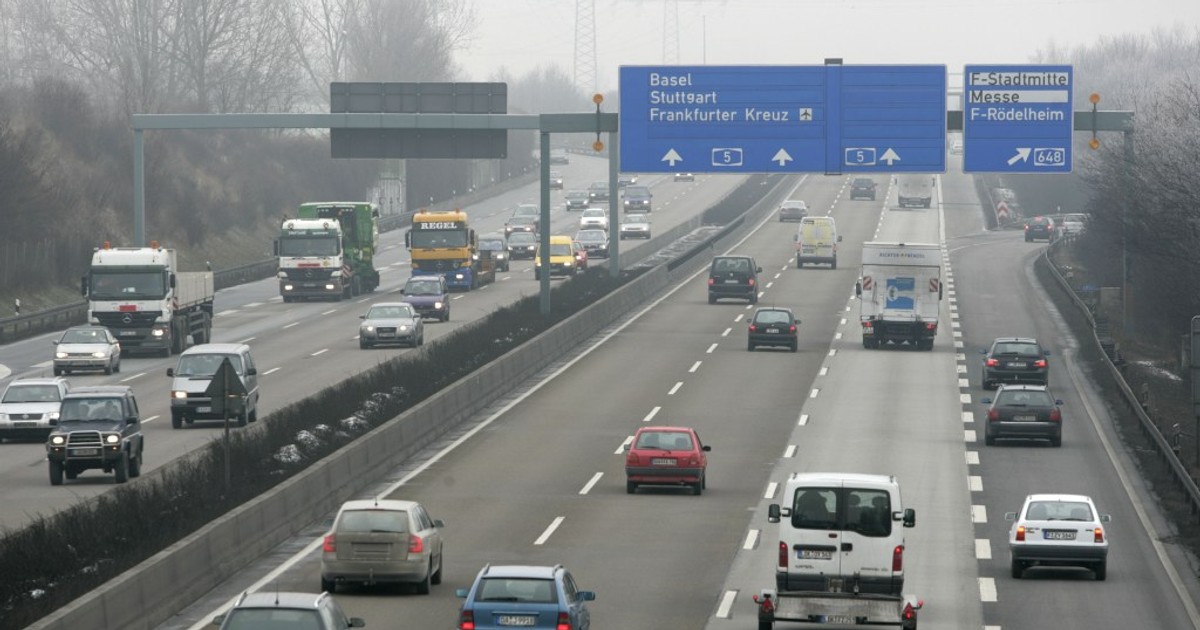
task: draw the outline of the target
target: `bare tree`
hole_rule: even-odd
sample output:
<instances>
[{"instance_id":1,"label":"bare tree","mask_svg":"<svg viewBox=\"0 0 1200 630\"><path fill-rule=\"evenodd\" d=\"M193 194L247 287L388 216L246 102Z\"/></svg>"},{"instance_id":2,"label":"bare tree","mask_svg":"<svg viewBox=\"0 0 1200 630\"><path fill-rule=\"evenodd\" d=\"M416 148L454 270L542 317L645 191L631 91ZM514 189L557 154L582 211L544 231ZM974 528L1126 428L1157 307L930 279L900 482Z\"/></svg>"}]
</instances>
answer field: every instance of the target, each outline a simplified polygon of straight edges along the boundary
<instances>
[{"instance_id":1,"label":"bare tree","mask_svg":"<svg viewBox=\"0 0 1200 630\"><path fill-rule=\"evenodd\" d=\"M473 15L462 0L364 0L358 11L352 15L348 25L350 40L347 48L348 76L354 80L383 81L423 81L444 80L450 77L454 68L453 53L468 37L473 27Z\"/></svg>"},{"instance_id":2,"label":"bare tree","mask_svg":"<svg viewBox=\"0 0 1200 630\"><path fill-rule=\"evenodd\" d=\"M287 5L281 12L285 32L301 70L311 87L314 102L328 103L330 82L345 80L345 62L349 25L354 16L361 10L364 0L301 0Z\"/></svg>"}]
</instances>

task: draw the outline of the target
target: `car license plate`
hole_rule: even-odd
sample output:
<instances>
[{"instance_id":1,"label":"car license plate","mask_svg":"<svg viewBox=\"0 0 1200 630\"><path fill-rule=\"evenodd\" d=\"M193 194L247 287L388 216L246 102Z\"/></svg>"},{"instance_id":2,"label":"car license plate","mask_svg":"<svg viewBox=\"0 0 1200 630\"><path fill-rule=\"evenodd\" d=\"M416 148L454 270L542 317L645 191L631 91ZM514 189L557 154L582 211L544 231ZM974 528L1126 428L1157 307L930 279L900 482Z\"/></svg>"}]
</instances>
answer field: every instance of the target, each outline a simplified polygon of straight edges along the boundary
<instances>
[{"instance_id":1,"label":"car license plate","mask_svg":"<svg viewBox=\"0 0 1200 630\"><path fill-rule=\"evenodd\" d=\"M658 466L676 466L676 459L672 458L653 458L651 464Z\"/></svg>"},{"instance_id":2,"label":"car license plate","mask_svg":"<svg viewBox=\"0 0 1200 630\"><path fill-rule=\"evenodd\" d=\"M1027 364L1023 362L1010 362L1006 364L1006 367L1011 368L1026 368Z\"/></svg>"},{"instance_id":3,"label":"car license plate","mask_svg":"<svg viewBox=\"0 0 1200 630\"><path fill-rule=\"evenodd\" d=\"M826 615L824 618L824 623L831 624L837 624L852 625L856 623L853 617L848 615Z\"/></svg>"},{"instance_id":4,"label":"car license plate","mask_svg":"<svg viewBox=\"0 0 1200 630\"><path fill-rule=\"evenodd\" d=\"M1014 415L1014 421L1023 422L1029 422L1036 421L1037 419L1036 415Z\"/></svg>"},{"instance_id":5,"label":"car license plate","mask_svg":"<svg viewBox=\"0 0 1200 630\"><path fill-rule=\"evenodd\" d=\"M118 335L127 337L132 336L136 336L137 332L137 331L122 330L124 331L118 331Z\"/></svg>"},{"instance_id":6,"label":"car license plate","mask_svg":"<svg viewBox=\"0 0 1200 630\"><path fill-rule=\"evenodd\" d=\"M382 338L394 338L396 334L392 333L388 333L384 332L386 333L379 333L379 337Z\"/></svg>"},{"instance_id":7,"label":"car license plate","mask_svg":"<svg viewBox=\"0 0 1200 630\"><path fill-rule=\"evenodd\" d=\"M37 421L14 421L12 425L16 428L28 428L37 426Z\"/></svg>"},{"instance_id":8,"label":"car license plate","mask_svg":"<svg viewBox=\"0 0 1200 630\"><path fill-rule=\"evenodd\" d=\"M530 616L504 615L500 615L497 619L498 625L505 626L516 626L531 627L535 625L536 621L536 617Z\"/></svg>"},{"instance_id":9,"label":"car license plate","mask_svg":"<svg viewBox=\"0 0 1200 630\"><path fill-rule=\"evenodd\" d=\"M730 278L723 281L727 284L737 284L740 282L736 279L734 278Z\"/></svg>"},{"instance_id":10,"label":"car license plate","mask_svg":"<svg viewBox=\"0 0 1200 630\"><path fill-rule=\"evenodd\" d=\"M796 552L797 558L803 560L830 560L833 556L832 550L798 549Z\"/></svg>"},{"instance_id":11,"label":"car license plate","mask_svg":"<svg viewBox=\"0 0 1200 630\"><path fill-rule=\"evenodd\" d=\"M766 332L770 334L776 334L780 332L778 328L768 328L767 327Z\"/></svg>"},{"instance_id":12,"label":"car license plate","mask_svg":"<svg viewBox=\"0 0 1200 630\"><path fill-rule=\"evenodd\" d=\"M1044 538L1050 540L1075 540L1076 535L1075 531L1048 530L1044 532Z\"/></svg>"},{"instance_id":13,"label":"car license plate","mask_svg":"<svg viewBox=\"0 0 1200 630\"><path fill-rule=\"evenodd\" d=\"M70 453L74 456L80 457L95 456L99 455L100 449L96 448L86 448L84 449L73 449Z\"/></svg>"},{"instance_id":14,"label":"car license plate","mask_svg":"<svg viewBox=\"0 0 1200 630\"><path fill-rule=\"evenodd\" d=\"M198 413L209 413L213 410L211 406L201 406L196 409Z\"/></svg>"}]
</instances>

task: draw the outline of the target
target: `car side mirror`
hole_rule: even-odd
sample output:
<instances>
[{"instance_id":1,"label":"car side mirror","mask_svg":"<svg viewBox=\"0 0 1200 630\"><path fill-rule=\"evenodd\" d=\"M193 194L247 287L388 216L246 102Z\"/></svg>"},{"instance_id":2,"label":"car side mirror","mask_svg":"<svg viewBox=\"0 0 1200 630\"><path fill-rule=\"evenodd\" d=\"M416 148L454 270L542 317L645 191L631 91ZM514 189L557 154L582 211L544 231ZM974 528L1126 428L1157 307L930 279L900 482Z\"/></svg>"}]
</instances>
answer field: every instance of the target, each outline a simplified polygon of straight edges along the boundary
<instances>
[{"instance_id":1,"label":"car side mirror","mask_svg":"<svg viewBox=\"0 0 1200 630\"><path fill-rule=\"evenodd\" d=\"M331 529L334 523L334 517L328 517L322 521L322 527L325 529Z\"/></svg>"},{"instance_id":2,"label":"car side mirror","mask_svg":"<svg viewBox=\"0 0 1200 630\"><path fill-rule=\"evenodd\" d=\"M709 452L711 451L711 446L709 445L703 445L701 448L702 451Z\"/></svg>"},{"instance_id":3,"label":"car side mirror","mask_svg":"<svg viewBox=\"0 0 1200 630\"><path fill-rule=\"evenodd\" d=\"M174 372L174 368L168 367L166 370L166 375L169 377L174 377L175 373Z\"/></svg>"},{"instance_id":4,"label":"car side mirror","mask_svg":"<svg viewBox=\"0 0 1200 630\"><path fill-rule=\"evenodd\" d=\"M794 241L798 242L799 238L799 234L794 234L793 237L793 241Z\"/></svg>"},{"instance_id":5,"label":"car side mirror","mask_svg":"<svg viewBox=\"0 0 1200 630\"><path fill-rule=\"evenodd\" d=\"M1049 350L1044 350L1043 353L1045 356L1049 356L1053 353Z\"/></svg>"},{"instance_id":6,"label":"car side mirror","mask_svg":"<svg viewBox=\"0 0 1200 630\"><path fill-rule=\"evenodd\" d=\"M762 273L762 269L760 266L755 268L756 273Z\"/></svg>"},{"instance_id":7,"label":"car side mirror","mask_svg":"<svg viewBox=\"0 0 1200 630\"><path fill-rule=\"evenodd\" d=\"M916 522L915 509L909 508L904 510L903 517L903 526L907 528L911 528L915 526Z\"/></svg>"},{"instance_id":8,"label":"car side mirror","mask_svg":"<svg viewBox=\"0 0 1200 630\"><path fill-rule=\"evenodd\" d=\"M360 315L359 314L359 319L365 320L366 319L366 315L364 314Z\"/></svg>"},{"instance_id":9,"label":"car side mirror","mask_svg":"<svg viewBox=\"0 0 1200 630\"><path fill-rule=\"evenodd\" d=\"M576 595L579 601L595 601L595 591L585 590L583 591L578 591Z\"/></svg>"},{"instance_id":10,"label":"car side mirror","mask_svg":"<svg viewBox=\"0 0 1200 630\"><path fill-rule=\"evenodd\" d=\"M798 327L802 323L800 318L796 318L794 321L794 322Z\"/></svg>"},{"instance_id":11,"label":"car side mirror","mask_svg":"<svg viewBox=\"0 0 1200 630\"><path fill-rule=\"evenodd\" d=\"M225 618L224 614L215 616L212 620L212 625L218 626L222 625Z\"/></svg>"},{"instance_id":12,"label":"car side mirror","mask_svg":"<svg viewBox=\"0 0 1200 630\"><path fill-rule=\"evenodd\" d=\"M1061 399L1056 399L1055 402L1055 404L1060 406L1064 404L1063 400Z\"/></svg>"},{"instance_id":13,"label":"car side mirror","mask_svg":"<svg viewBox=\"0 0 1200 630\"><path fill-rule=\"evenodd\" d=\"M440 519L433 519L433 524L435 528L441 528L445 527L444 521Z\"/></svg>"},{"instance_id":14,"label":"car side mirror","mask_svg":"<svg viewBox=\"0 0 1200 630\"><path fill-rule=\"evenodd\" d=\"M456 597L462 598L466 598L469 593L469 589L465 588L456 588L455 593Z\"/></svg>"},{"instance_id":15,"label":"car side mirror","mask_svg":"<svg viewBox=\"0 0 1200 630\"><path fill-rule=\"evenodd\" d=\"M249 376L253 376L257 375L257 368L253 367L251 367L247 369L246 374Z\"/></svg>"},{"instance_id":16,"label":"car side mirror","mask_svg":"<svg viewBox=\"0 0 1200 630\"><path fill-rule=\"evenodd\" d=\"M979 351L980 354L985 355L989 352L988 351L987 349L982 349L982 347Z\"/></svg>"},{"instance_id":17,"label":"car side mirror","mask_svg":"<svg viewBox=\"0 0 1200 630\"><path fill-rule=\"evenodd\" d=\"M770 504L768 507L768 521L771 523L778 523L781 518L781 508L779 504Z\"/></svg>"},{"instance_id":18,"label":"car side mirror","mask_svg":"<svg viewBox=\"0 0 1200 630\"><path fill-rule=\"evenodd\" d=\"M402 296L403 295L405 294L405 290L403 288L399 290L399 292Z\"/></svg>"},{"instance_id":19,"label":"car side mirror","mask_svg":"<svg viewBox=\"0 0 1200 630\"><path fill-rule=\"evenodd\" d=\"M51 344L54 345L58 345L59 343L59 341L57 340L51 340Z\"/></svg>"},{"instance_id":20,"label":"car side mirror","mask_svg":"<svg viewBox=\"0 0 1200 630\"><path fill-rule=\"evenodd\" d=\"M980 403L983 404L991 404L993 401L993 399L989 397L985 397L980 399Z\"/></svg>"},{"instance_id":21,"label":"car side mirror","mask_svg":"<svg viewBox=\"0 0 1200 630\"><path fill-rule=\"evenodd\" d=\"M1100 517L1100 522L1102 523L1106 523L1111 522L1111 515L1107 514L1101 514Z\"/></svg>"},{"instance_id":22,"label":"car side mirror","mask_svg":"<svg viewBox=\"0 0 1200 630\"><path fill-rule=\"evenodd\" d=\"M1016 520L1017 514L1016 512L1006 512L1004 515L1004 521L1012 522Z\"/></svg>"}]
</instances>

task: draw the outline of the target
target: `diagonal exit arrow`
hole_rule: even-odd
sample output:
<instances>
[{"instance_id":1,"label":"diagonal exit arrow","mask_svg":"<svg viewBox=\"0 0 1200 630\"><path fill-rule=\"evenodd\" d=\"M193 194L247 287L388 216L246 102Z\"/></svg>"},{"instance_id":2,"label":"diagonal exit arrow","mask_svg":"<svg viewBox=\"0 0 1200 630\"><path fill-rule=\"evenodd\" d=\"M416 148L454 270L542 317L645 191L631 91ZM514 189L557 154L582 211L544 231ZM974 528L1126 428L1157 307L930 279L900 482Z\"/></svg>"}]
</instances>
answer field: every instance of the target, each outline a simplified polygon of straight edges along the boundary
<instances>
[{"instance_id":1,"label":"diagonal exit arrow","mask_svg":"<svg viewBox=\"0 0 1200 630\"><path fill-rule=\"evenodd\" d=\"M1013 165L1020 161L1021 162L1026 161L1031 153L1032 148L1016 148L1017 154L1007 160L1008 165Z\"/></svg>"},{"instance_id":2,"label":"diagonal exit arrow","mask_svg":"<svg viewBox=\"0 0 1200 630\"><path fill-rule=\"evenodd\" d=\"M671 148L659 161L666 161L671 166L675 166L676 162L683 161L683 158L677 153L675 149Z\"/></svg>"}]
</instances>

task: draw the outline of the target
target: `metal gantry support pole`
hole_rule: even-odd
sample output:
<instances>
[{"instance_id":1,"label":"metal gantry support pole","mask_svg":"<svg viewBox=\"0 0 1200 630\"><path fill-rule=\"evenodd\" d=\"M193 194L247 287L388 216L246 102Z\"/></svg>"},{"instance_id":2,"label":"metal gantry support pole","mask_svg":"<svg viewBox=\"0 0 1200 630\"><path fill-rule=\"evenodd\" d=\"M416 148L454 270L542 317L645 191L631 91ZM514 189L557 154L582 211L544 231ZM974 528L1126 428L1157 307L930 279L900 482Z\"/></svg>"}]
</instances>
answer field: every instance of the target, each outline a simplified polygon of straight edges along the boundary
<instances>
[{"instance_id":1,"label":"metal gantry support pole","mask_svg":"<svg viewBox=\"0 0 1200 630\"><path fill-rule=\"evenodd\" d=\"M617 278L620 273L619 248L618 244L620 229L619 201L617 194L618 185L617 181L620 167L619 160L619 136L618 132L613 131L608 133L609 151L609 227L608 231L609 245L609 274L611 278Z\"/></svg>"},{"instance_id":2,"label":"metal gantry support pole","mask_svg":"<svg viewBox=\"0 0 1200 630\"><path fill-rule=\"evenodd\" d=\"M144 159L143 130L135 127L134 131L133 150L134 168L133 172L134 180L133 220L134 242L130 244L135 247L141 247L145 245L144 221L145 213L145 190Z\"/></svg>"},{"instance_id":3,"label":"metal gantry support pole","mask_svg":"<svg viewBox=\"0 0 1200 630\"><path fill-rule=\"evenodd\" d=\"M538 237L539 243L538 256L540 263L540 311L543 316L551 314L550 255L550 197L549 184L550 162L550 133L542 131L540 137L540 218L538 226Z\"/></svg>"},{"instance_id":4,"label":"metal gantry support pole","mask_svg":"<svg viewBox=\"0 0 1200 630\"><path fill-rule=\"evenodd\" d=\"M1122 211L1122 332L1126 335L1130 334L1133 329L1129 308L1131 301L1129 297L1130 285L1130 261L1127 244L1129 227L1128 222L1128 203L1122 203ZM1125 173L1128 181L1132 181L1134 177L1134 168L1135 156L1132 130L1126 130L1123 134L1123 149ZM1132 186L1126 189L1131 190Z\"/></svg>"}]
</instances>

